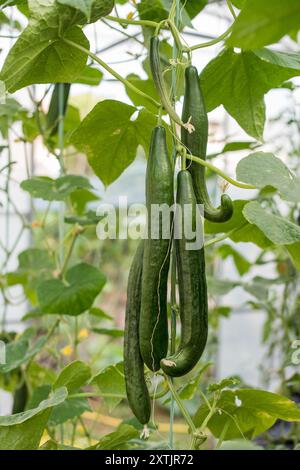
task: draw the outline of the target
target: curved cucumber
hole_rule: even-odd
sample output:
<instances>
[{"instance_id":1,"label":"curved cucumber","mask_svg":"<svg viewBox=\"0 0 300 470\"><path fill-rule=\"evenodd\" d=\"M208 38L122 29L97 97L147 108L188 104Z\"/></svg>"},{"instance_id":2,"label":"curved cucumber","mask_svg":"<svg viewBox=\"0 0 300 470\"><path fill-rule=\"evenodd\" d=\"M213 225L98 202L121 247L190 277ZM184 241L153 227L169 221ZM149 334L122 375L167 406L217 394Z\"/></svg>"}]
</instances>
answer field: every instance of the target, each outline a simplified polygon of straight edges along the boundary
<instances>
[{"instance_id":1,"label":"curved cucumber","mask_svg":"<svg viewBox=\"0 0 300 470\"><path fill-rule=\"evenodd\" d=\"M170 210L174 203L173 186L173 168L168 154L166 142L166 132L163 126L157 126L153 131L147 167L146 182L146 203L148 214L148 231L144 249L142 284L142 294L140 328L140 348L143 360L150 370L157 371L160 367L160 360L167 354L168 344L167 305L167 285L170 260L171 242L170 230L173 220ZM159 208L166 211L165 215L156 211ZM165 238L163 233L165 229L169 232ZM159 216L155 218L155 211Z\"/></svg>"},{"instance_id":2,"label":"curved cucumber","mask_svg":"<svg viewBox=\"0 0 300 470\"><path fill-rule=\"evenodd\" d=\"M161 360L161 367L167 375L176 377L184 375L190 371L198 362L205 348L208 332L208 315L207 292L205 269L205 259L204 248L193 250L187 249L187 243L191 243L191 240L186 240L183 229L183 236L175 241L178 275L181 327L181 341L177 352L173 355ZM189 208L192 208L192 225L193 231L196 231L196 219L197 203L193 187L191 175L186 169L178 173L177 203L182 209L182 213Z\"/></svg>"},{"instance_id":3,"label":"curved cucumber","mask_svg":"<svg viewBox=\"0 0 300 470\"><path fill-rule=\"evenodd\" d=\"M141 286L143 262L144 243L141 241L138 247L131 266L128 282L126 311L125 324L124 353L124 368L126 389L128 401L131 409L138 420L143 424L148 423L151 413L151 407L149 394L144 376L144 364L140 353L139 344L139 323L141 299Z\"/></svg>"},{"instance_id":4,"label":"curved cucumber","mask_svg":"<svg viewBox=\"0 0 300 470\"><path fill-rule=\"evenodd\" d=\"M185 92L182 119L186 123L189 119L196 130L190 134L186 129L182 128L181 137L182 142L189 153L202 159L206 159L208 135L208 121L207 114L199 80L198 71L193 65L186 68L185 77ZM212 205L207 189L205 177L205 168L194 162L188 162L188 169L192 176L196 198L198 203L204 205L204 215L206 219L215 222L224 222L230 219L233 213L233 203L228 195L222 195L221 202L221 207L217 209Z\"/></svg>"}]
</instances>

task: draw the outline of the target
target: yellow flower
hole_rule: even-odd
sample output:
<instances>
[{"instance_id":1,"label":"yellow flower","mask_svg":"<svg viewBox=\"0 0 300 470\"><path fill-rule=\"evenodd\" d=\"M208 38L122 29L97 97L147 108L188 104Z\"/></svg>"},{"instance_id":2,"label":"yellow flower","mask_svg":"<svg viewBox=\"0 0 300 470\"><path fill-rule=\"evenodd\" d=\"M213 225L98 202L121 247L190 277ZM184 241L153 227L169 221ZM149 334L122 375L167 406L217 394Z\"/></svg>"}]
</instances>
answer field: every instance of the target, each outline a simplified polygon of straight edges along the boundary
<instances>
[{"instance_id":1,"label":"yellow flower","mask_svg":"<svg viewBox=\"0 0 300 470\"><path fill-rule=\"evenodd\" d=\"M65 356L71 356L73 353L73 349L71 345L68 345L66 346L60 350L61 354Z\"/></svg>"},{"instance_id":2,"label":"yellow flower","mask_svg":"<svg viewBox=\"0 0 300 470\"><path fill-rule=\"evenodd\" d=\"M80 330L78 335L78 339L81 340L86 339L89 335L89 333L87 329L85 328L84 328Z\"/></svg>"}]
</instances>

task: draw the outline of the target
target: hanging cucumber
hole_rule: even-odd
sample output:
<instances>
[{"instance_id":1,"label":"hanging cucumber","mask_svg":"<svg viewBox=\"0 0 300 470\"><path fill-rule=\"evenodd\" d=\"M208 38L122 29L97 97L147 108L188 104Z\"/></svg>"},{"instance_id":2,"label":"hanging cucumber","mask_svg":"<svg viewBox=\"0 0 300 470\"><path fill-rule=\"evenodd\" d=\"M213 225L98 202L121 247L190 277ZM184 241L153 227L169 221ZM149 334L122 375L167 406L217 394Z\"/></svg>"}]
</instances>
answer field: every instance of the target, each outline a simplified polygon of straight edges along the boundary
<instances>
[{"instance_id":1,"label":"hanging cucumber","mask_svg":"<svg viewBox=\"0 0 300 470\"><path fill-rule=\"evenodd\" d=\"M197 69L193 65L186 68L185 77L185 93L182 117L183 121L190 120L195 129L191 135L186 129L182 128L181 137L182 142L186 148L187 152L202 159L206 159L208 135L208 121L207 114L199 80ZM194 162L188 162L188 169L192 176L196 198L198 203L204 205L204 215L206 219L215 222L223 222L227 221L232 217L233 211L233 205L230 197L226 194L222 195L221 202L221 207L217 209L212 205L207 189L205 175L205 168Z\"/></svg>"},{"instance_id":2,"label":"hanging cucumber","mask_svg":"<svg viewBox=\"0 0 300 470\"><path fill-rule=\"evenodd\" d=\"M167 304L167 286L170 257L171 238L169 233L164 237L164 228L170 232L173 221L170 209L173 205L173 168L168 154L166 140L166 132L163 126L158 126L153 130L147 167L146 182L146 203L148 214L148 231L144 249L142 284L142 293L140 327L140 347L142 358L150 370L157 371L160 367L160 360L166 355L168 347ZM164 208L168 211L164 218L161 214L155 217L154 209L159 207Z\"/></svg>"},{"instance_id":3,"label":"hanging cucumber","mask_svg":"<svg viewBox=\"0 0 300 470\"><path fill-rule=\"evenodd\" d=\"M132 263L129 275L127 291L127 296L124 345L124 367L126 390L129 404L132 411L141 424L145 424L149 422L151 411L151 407L149 394L144 376L144 364L140 353L139 344L139 323L141 300L141 287L143 263L144 242L142 240L138 247Z\"/></svg>"},{"instance_id":4,"label":"hanging cucumber","mask_svg":"<svg viewBox=\"0 0 300 470\"><path fill-rule=\"evenodd\" d=\"M63 101L62 105L63 116L65 116L66 111L67 107L70 90L71 84L67 83L62 84L56 83L53 90L48 112L46 116L46 128L47 132L50 137L56 134L58 130L59 118L60 111L59 100L59 90L62 85L63 87Z\"/></svg>"},{"instance_id":5,"label":"hanging cucumber","mask_svg":"<svg viewBox=\"0 0 300 470\"><path fill-rule=\"evenodd\" d=\"M193 242L193 240L187 240L185 236L184 217L179 221L182 225L182 235L179 239L175 239L176 254L178 275L181 328L181 339L179 347L175 354L161 360L161 367L167 375L176 377L185 375L197 364L204 350L207 341L208 329L208 315L207 290L205 268L205 256L203 247L194 250L188 249L187 243ZM177 198L177 205L182 209L182 215L187 208L192 208L191 215L191 227L196 234L197 201L195 196L191 174L187 170L179 171L178 177Z\"/></svg>"}]
</instances>

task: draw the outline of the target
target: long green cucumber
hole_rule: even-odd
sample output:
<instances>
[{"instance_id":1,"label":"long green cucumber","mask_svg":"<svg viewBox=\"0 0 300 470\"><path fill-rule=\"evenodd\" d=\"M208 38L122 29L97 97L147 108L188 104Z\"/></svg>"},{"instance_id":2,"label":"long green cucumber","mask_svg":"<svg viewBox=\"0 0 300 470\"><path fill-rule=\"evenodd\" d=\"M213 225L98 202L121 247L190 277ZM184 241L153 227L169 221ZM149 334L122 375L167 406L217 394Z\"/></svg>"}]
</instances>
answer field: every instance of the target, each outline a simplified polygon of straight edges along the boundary
<instances>
[{"instance_id":1,"label":"long green cucumber","mask_svg":"<svg viewBox=\"0 0 300 470\"><path fill-rule=\"evenodd\" d=\"M150 370L157 371L160 367L160 360L166 355L168 347L167 304L167 286L170 257L171 240L170 233L164 236L163 231L172 228L173 219L170 209L174 204L173 185L173 168L168 153L166 141L166 132L163 126L158 126L153 130L149 157L147 165L146 182L146 203L148 214L148 225L147 236L145 240L143 273L142 278L142 292L140 330L140 348L143 360ZM167 210L165 217L155 217L155 209L159 208Z\"/></svg>"},{"instance_id":2,"label":"long green cucumber","mask_svg":"<svg viewBox=\"0 0 300 470\"><path fill-rule=\"evenodd\" d=\"M174 241L176 249L180 308L181 328L181 339L178 350L173 355L161 360L161 367L166 374L175 377L184 375L190 371L198 362L205 348L208 332L208 314L207 291L205 268L205 256L203 247L191 250L187 244L193 242L186 239L184 228L182 226L182 236ZM182 212L192 209L191 214L193 231L196 231L196 218L197 204L191 175L186 169L178 173L177 204L181 208ZM184 216L180 222L184 226Z\"/></svg>"},{"instance_id":3,"label":"long green cucumber","mask_svg":"<svg viewBox=\"0 0 300 470\"><path fill-rule=\"evenodd\" d=\"M149 394L144 376L144 364L140 353L139 344L139 328L141 297L141 287L143 263L144 242L141 241L138 247L132 263L129 275L127 293L126 315L125 320L124 355L124 365L125 381L128 401L131 409L138 420L143 424L148 423L151 413L151 407Z\"/></svg>"},{"instance_id":4,"label":"long green cucumber","mask_svg":"<svg viewBox=\"0 0 300 470\"><path fill-rule=\"evenodd\" d=\"M181 135L181 139L188 152L197 157L202 159L206 159L208 135L208 119L204 100L201 88L197 69L193 65L186 68L185 77L185 92L182 119L184 121L190 120L196 131L190 134L186 129L182 128ZM233 213L233 206L231 198L227 194L222 195L220 208L216 209L212 204L207 189L205 175L205 168L194 162L189 162L188 169L192 176L196 198L198 203L204 205L204 215L206 219L215 222L224 222L230 219Z\"/></svg>"},{"instance_id":5,"label":"long green cucumber","mask_svg":"<svg viewBox=\"0 0 300 470\"><path fill-rule=\"evenodd\" d=\"M60 109L59 104L59 92L60 86L63 86L63 107L62 105L63 116L65 115L67 107L70 90L71 84L67 83L62 84L56 83L53 90L49 107L48 112L46 116L46 129L50 137L57 133L58 129L59 119L59 113Z\"/></svg>"}]
</instances>

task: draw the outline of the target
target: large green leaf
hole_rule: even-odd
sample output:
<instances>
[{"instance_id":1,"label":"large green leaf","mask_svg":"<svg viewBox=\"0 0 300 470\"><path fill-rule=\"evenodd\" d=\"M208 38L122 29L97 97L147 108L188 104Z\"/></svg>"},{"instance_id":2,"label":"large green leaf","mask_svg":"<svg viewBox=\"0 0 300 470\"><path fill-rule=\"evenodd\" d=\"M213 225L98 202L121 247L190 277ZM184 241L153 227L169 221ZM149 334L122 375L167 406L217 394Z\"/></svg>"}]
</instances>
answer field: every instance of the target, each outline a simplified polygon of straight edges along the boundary
<instances>
[{"instance_id":1,"label":"large green leaf","mask_svg":"<svg viewBox=\"0 0 300 470\"><path fill-rule=\"evenodd\" d=\"M89 43L81 28L75 25L77 19L74 13L74 9L57 5L56 0L44 0L41 4L40 0L28 0L31 14L28 25L22 33L15 44L11 49L5 61L0 77L5 83L8 91L13 92L28 85L38 83L65 82L71 82L76 79L85 66L87 55L66 43L65 38L74 42L88 49Z\"/></svg>"},{"instance_id":2,"label":"large green leaf","mask_svg":"<svg viewBox=\"0 0 300 470\"><path fill-rule=\"evenodd\" d=\"M82 12L85 16L88 22L94 22L104 16L108 15L112 10L114 6L114 0L57 0L60 4L69 6Z\"/></svg>"},{"instance_id":3,"label":"large green leaf","mask_svg":"<svg viewBox=\"0 0 300 470\"><path fill-rule=\"evenodd\" d=\"M232 33L228 41L228 45L240 47L244 49L254 49L269 44L277 42L282 37L292 31L300 29L300 4L299 0L247 0L240 14L235 22Z\"/></svg>"},{"instance_id":4,"label":"large green leaf","mask_svg":"<svg viewBox=\"0 0 300 470\"><path fill-rule=\"evenodd\" d=\"M269 239L276 245L289 245L300 241L300 227L284 218L270 213L263 209L258 202L254 201L246 205L243 210L244 217L252 224L255 224L266 236Z\"/></svg>"},{"instance_id":5,"label":"large green leaf","mask_svg":"<svg viewBox=\"0 0 300 470\"><path fill-rule=\"evenodd\" d=\"M151 131L156 122L155 116L145 110L139 112L137 117L134 121L133 116L136 111L134 107L121 102L110 100L106 100L97 104L92 111L88 114L79 127L73 134L70 141L81 151L85 153L91 166L96 174L106 186L110 184L117 179L124 170L132 163L136 156L138 146L141 145L148 153Z\"/></svg>"},{"instance_id":6,"label":"large green leaf","mask_svg":"<svg viewBox=\"0 0 300 470\"><path fill-rule=\"evenodd\" d=\"M37 288L37 293L42 313L55 314L61 314L73 316L79 315L91 307L95 299L102 289L106 281L105 276L95 267L85 263L81 263L67 270L64 282L58 279L54 279L46 280L40 283Z\"/></svg>"},{"instance_id":7,"label":"large green leaf","mask_svg":"<svg viewBox=\"0 0 300 470\"><path fill-rule=\"evenodd\" d=\"M270 428L278 418L287 421L300 421L300 411L295 403L287 398L270 392L252 389L241 389L236 391L226 390L222 392L217 404L217 410L208 423L208 427L216 438L219 438L225 426L228 425L228 429L225 436L224 440L229 440L243 438L244 436L251 439ZM200 426L210 411L208 407L205 403L198 410L194 418L195 426Z\"/></svg>"},{"instance_id":8,"label":"large green leaf","mask_svg":"<svg viewBox=\"0 0 300 470\"><path fill-rule=\"evenodd\" d=\"M231 232L229 238L235 242L251 242L262 248L267 248L271 246L271 242L257 226L248 222L243 213L244 206L250 202L246 200L236 200L234 203L234 212L232 218L228 222L222 223L217 223L205 221L205 233L209 234L226 233Z\"/></svg>"},{"instance_id":9,"label":"large green leaf","mask_svg":"<svg viewBox=\"0 0 300 470\"><path fill-rule=\"evenodd\" d=\"M20 413L13 415L0 417L0 450L33 450L38 448L43 432L46 426L52 409L66 400L68 394L66 388L60 388L53 392L48 399L42 401L36 408Z\"/></svg>"},{"instance_id":10,"label":"large green leaf","mask_svg":"<svg viewBox=\"0 0 300 470\"><path fill-rule=\"evenodd\" d=\"M102 395L105 402L108 406L111 412L122 400L126 398L126 393L125 384L123 363L118 363L118 364L110 366L106 368L96 376L93 378L92 383L98 386L101 395Z\"/></svg>"},{"instance_id":11,"label":"large green leaf","mask_svg":"<svg viewBox=\"0 0 300 470\"><path fill-rule=\"evenodd\" d=\"M262 188L269 186L276 188L284 199L297 203L300 202L300 179L293 174L279 158L276 158L272 153L257 152L242 159L237 166L237 180L251 184L258 188Z\"/></svg>"},{"instance_id":12,"label":"large green leaf","mask_svg":"<svg viewBox=\"0 0 300 470\"><path fill-rule=\"evenodd\" d=\"M290 69L295 69L298 73L300 69L300 54L297 52L282 52L273 50L266 48L260 48L262 49L257 49L253 51L259 58L271 64Z\"/></svg>"},{"instance_id":13,"label":"large green leaf","mask_svg":"<svg viewBox=\"0 0 300 470\"><path fill-rule=\"evenodd\" d=\"M39 198L49 201L62 201L72 193L79 189L91 189L92 187L88 179L82 176L76 175L67 175L55 179L55 180L45 176L39 176L24 180L21 184L22 189L30 193L32 197Z\"/></svg>"},{"instance_id":14,"label":"large green leaf","mask_svg":"<svg viewBox=\"0 0 300 470\"><path fill-rule=\"evenodd\" d=\"M225 49L205 67L200 77L208 112L222 104L228 112L248 134L260 140L262 139L265 120L265 110L264 95L271 89L280 85L286 80L292 77L300 74L300 64L296 68L296 59L284 62L289 65L283 66L282 60L278 60L278 62L267 60L250 51L246 52L237 53L230 49Z\"/></svg>"},{"instance_id":15,"label":"large green leaf","mask_svg":"<svg viewBox=\"0 0 300 470\"><path fill-rule=\"evenodd\" d=\"M53 390L65 386L70 394L71 393L77 390L81 387L87 384L87 383L91 377L91 372L90 367L86 364L82 362L77 360L66 366L60 373L53 385Z\"/></svg>"}]
</instances>

